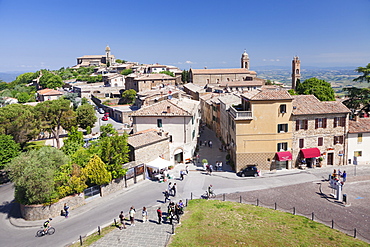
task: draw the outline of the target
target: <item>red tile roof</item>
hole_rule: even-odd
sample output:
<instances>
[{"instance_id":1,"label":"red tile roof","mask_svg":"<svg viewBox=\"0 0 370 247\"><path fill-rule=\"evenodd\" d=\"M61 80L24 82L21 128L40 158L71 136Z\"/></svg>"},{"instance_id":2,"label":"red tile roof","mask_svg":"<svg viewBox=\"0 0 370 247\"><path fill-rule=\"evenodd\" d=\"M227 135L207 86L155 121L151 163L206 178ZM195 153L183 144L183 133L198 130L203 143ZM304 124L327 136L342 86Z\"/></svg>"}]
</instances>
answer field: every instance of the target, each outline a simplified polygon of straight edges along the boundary
<instances>
[{"instance_id":1,"label":"red tile roof","mask_svg":"<svg viewBox=\"0 0 370 247\"><path fill-rule=\"evenodd\" d=\"M336 101L321 101L317 99L314 95L297 95L293 96L293 115L308 115L323 114L346 113L350 113L350 110L344 105L340 102Z\"/></svg>"},{"instance_id":2,"label":"red tile roof","mask_svg":"<svg viewBox=\"0 0 370 247\"><path fill-rule=\"evenodd\" d=\"M40 95L63 95L63 93L59 91L52 89L50 89L46 88L48 89L43 89L36 92Z\"/></svg>"},{"instance_id":3,"label":"red tile roof","mask_svg":"<svg viewBox=\"0 0 370 247\"><path fill-rule=\"evenodd\" d=\"M188 102L186 98L181 100L171 99L173 100L167 100L161 101L152 105L144 107L136 111L132 114L130 115L135 116L192 116L192 113L188 110L184 110L187 109L191 109L194 107L194 103L192 103ZM199 103L200 102L194 101L195 102Z\"/></svg>"},{"instance_id":4,"label":"red tile roof","mask_svg":"<svg viewBox=\"0 0 370 247\"><path fill-rule=\"evenodd\" d=\"M279 89L277 90L263 90L251 97L250 100L292 100L292 96L285 90Z\"/></svg>"},{"instance_id":5,"label":"red tile roof","mask_svg":"<svg viewBox=\"0 0 370 247\"><path fill-rule=\"evenodd\" d=\"M256 73L255 71L251 71L247 69L243 68L236 68L234 69L191 69L192 73L193 74L249 74L256 75Z\"/></svg>"},{"instance_id":6,"label":"red tile roof","mask_svg":"<svg viewBox=\"0 0 370 247\"><path fill-rule=\"evenodd\" d=\"M349 121L349 133L361 133L370 132L370 118L359 118L357 121L353 120Z\"/></svg>"}]
</instances>

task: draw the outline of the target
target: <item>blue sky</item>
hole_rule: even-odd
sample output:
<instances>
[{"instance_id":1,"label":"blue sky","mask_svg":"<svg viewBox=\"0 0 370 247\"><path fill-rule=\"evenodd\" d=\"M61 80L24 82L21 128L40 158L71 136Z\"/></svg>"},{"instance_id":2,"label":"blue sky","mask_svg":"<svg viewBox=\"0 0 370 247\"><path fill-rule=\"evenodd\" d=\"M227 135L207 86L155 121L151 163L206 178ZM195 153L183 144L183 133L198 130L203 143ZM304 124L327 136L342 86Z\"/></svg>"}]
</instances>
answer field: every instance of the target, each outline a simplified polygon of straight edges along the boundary
<instances>
[{"instance_id":1,"label":"blue sky","mask_svg":"<svg viewBox=\"0 0 370 247\"><path fill-rule=\"evenodd\" d=\"M331 67L336 66L354 67L363 66L370 62L370 0L284 0L280 1L266 0L253 1L245 0L231 0L227 1L211 0L190 0L186 1L172 0L113 1L109 0L66 0L62 1L44 0L29 1L23 0L0 0L0 72L13 71L35 71L42 68L51 69L76 65L76 58L85 55L102 55L107 44L111 47L112 54L121 59L143 63L158 63L178 66L182 69L197 68L236 68L240 66L240 58L245 48L250 58L250 68L267 65L286 66L290 67L293 56L298 55L301 60L302 69L306 66Z\"/></svg>"}]
</instances>

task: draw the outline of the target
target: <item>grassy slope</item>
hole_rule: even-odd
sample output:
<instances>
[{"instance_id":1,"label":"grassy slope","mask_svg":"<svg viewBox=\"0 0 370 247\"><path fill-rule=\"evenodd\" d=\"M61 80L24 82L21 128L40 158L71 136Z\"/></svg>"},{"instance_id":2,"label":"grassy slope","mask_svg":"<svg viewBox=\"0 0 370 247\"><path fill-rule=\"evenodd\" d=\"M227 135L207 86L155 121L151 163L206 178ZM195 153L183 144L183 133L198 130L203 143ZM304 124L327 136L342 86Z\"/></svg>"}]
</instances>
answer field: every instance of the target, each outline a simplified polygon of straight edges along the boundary
<instances>
[{"instance_id":1,"label":"grassy slope","mask_svg":"<svg viewBox=\"0 0 370 247\"><path fill-rule=\"evenodd\" d=\"M324 225L310 220L304 217L251 205L229 202L198 200L191 200L186 210L186 214L182 218L182 224L176 228L176 234L172 238L170 246L246 246L370 246L370 245Z\"/></svg>"}]
</instances>

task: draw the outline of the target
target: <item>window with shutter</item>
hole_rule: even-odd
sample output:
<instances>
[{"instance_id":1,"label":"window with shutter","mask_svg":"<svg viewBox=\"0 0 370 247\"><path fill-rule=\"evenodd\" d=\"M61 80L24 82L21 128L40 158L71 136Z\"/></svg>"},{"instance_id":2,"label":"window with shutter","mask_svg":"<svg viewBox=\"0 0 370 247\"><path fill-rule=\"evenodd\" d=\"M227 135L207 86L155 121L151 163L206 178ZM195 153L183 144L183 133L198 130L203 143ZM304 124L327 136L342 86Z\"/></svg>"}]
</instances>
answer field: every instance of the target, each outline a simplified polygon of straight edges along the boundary
<instances>
[{"instance_id":1,"label":"window with shutter","mask_svg":"<svg viewBox=\"0 0 370 247\"><path fill-rule=\"evenodd\" d=\"M303 148L304 146L304 139L299 139L299 148Z\"/></svg>"},{"instance_id":2,"label":"window with shutter","mask_svg":"<svg viewBox=\"0 0 370 247\"><path fill-rule=\"evenodd\" d=\"M323 146L323 137L319 137L318 140L318 146Z\"/></svg>"}]
</instances>

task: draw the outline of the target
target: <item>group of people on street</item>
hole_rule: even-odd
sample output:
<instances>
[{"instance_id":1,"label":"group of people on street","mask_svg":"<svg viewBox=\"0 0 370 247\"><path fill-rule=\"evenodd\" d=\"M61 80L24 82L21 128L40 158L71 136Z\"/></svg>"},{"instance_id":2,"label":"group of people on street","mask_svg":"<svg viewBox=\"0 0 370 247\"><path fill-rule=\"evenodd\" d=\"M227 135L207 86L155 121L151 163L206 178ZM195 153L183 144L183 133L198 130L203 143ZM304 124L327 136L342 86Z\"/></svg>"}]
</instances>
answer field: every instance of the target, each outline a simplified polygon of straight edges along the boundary
<instances>
[{"instance_id":1,"label":"group of people on street","mask_svg":"<svg viewBox=\"0 0 370 247\"><path fill-rule=\"evenodd\" d=\"M163 193L165 198L165 203L168 199L169 201L169 196L171 196L175 197L176 195L177 189L177 185L176 183L172 184L172 182L169 182L168 186L168 190L167 188Z\"/></svg>"},{"instance_id":2,"label":"group of people on street","mask_svg":"<svg viewBox=\"0 0 370 247\"><path fill-rule=\"evenodd\" d=\"M135 226L135 218L136 210L134 206L131 206L129 210L129 214L130 226ZM119 227L122 231L122 229L126 229L126 225L125 221L126 219L123 211L121 211L121 212L119 215L120 225ZM142 223L144 223L148 222L148 215L147 208L145 207L143 207L142 212Z\"/></svg>"},{"instance_id":3,"label":"group of people on street","mask_svg":"<svg viewBox=\"0 0 370 247\"><path fill-rule=\"evenodd\" d=\"M342 183L343 185L346 181L347 175L346 171L345 171L342 173L339 168L337 173L336 169L334 169L333 174L332 172L331 178L335 180L340 180L341 177L342 179Z\"/></svg>"}]
</instances>

